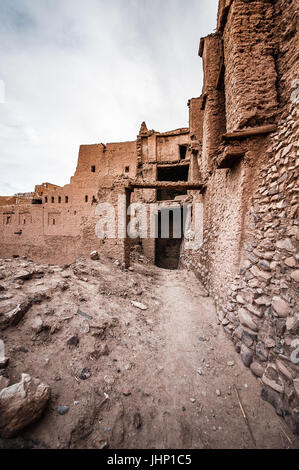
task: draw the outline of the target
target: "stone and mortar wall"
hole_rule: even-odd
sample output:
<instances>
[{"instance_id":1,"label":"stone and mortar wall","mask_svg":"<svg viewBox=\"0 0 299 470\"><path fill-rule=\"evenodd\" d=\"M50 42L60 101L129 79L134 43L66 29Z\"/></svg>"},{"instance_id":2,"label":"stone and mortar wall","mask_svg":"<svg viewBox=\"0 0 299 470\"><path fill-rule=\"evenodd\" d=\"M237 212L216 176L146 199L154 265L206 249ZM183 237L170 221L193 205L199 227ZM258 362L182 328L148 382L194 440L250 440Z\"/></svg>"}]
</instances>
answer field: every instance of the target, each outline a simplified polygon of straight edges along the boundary
<instances>
[{"instance_id":1,"label":"stone and mortar wall","mask_svg":"<svg viewBox=\"0 0 299 470\"><path fill-rule=\"evenodd\" d=\"M222 14L226 4L225 20L217 20L223 31L224 47L226 111L227 131L269 123L276 117L277 131L269 135L244 139L236 145L244 150L244 157L228 168L216 169L207 181L207 189L203 196L204 208L204 245L198 252L182 251L182 264L194 270L215 300L219 320L232 338L245 366L249 367L262 383L262 396L274 406L278 414L283 416L294 432L299 432L299 327L298 302L299 262L298 247L298 176L299 172L298 87L298 16L294 2L283 0L275 2L248 2L236 0L232 2L221 2ZM218 149L218 155L226 149L223 143ZM199 152L199 166L203 157ZM242 44L247 33L247 43Z\"/></svg>"}]
</instances>

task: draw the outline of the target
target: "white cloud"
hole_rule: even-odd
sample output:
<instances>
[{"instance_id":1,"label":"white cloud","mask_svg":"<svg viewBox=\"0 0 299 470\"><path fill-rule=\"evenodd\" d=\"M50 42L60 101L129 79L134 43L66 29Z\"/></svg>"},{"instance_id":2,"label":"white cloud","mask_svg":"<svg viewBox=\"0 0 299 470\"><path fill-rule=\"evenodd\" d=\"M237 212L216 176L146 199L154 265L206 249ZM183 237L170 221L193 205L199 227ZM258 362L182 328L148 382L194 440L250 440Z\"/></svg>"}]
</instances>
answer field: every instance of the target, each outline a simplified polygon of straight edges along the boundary
<instances>
[{"instance_id":1,"label":"white cloud","mask_svg":"<svg viewBox=\"0 0 299 470\"><path fill-rule=\"evenodd\" d=\"M141 122L145 119L151 129L165 130L188 125L187 100L193 96L199 96L201 92L201 60L196 56L200 37L212 32L216 24L217 0L109 0L17 0L2 0L0 4L0 42L2 46L0 57L0 79L4 80L6 87L6 103L0 105L0 195L32 190L34 185L47 180L62 185L67 183L75 168L79 145L83 143L109 142L135 139Z\"/></svg>"}]
</instances>

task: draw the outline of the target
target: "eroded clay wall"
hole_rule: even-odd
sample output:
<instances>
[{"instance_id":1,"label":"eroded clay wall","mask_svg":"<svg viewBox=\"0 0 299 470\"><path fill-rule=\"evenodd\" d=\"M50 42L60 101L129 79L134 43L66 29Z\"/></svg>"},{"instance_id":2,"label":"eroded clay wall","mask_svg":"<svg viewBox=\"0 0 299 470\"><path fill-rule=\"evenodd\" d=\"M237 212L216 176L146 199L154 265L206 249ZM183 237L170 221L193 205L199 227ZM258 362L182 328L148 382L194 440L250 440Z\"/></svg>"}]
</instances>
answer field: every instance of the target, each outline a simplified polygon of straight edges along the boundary
<instances>
[{"instance_id":1,"label":"eroded clay wall","mask_svg":"<svg viewBox=\"0 0 299 470\"><path fill-rule=\"evenodd\" d=\"M91 251L96 249L116 258L121 258L123 254L123 240L102 241L96 237L95 228L99 218L95 213L97 204L101 202L109 202L115 189L114 182L117 178L125 176L134 178L136 173L136 142L127 142L106 145L101 144L81 146L75 175L71 179L71 184L61 187L49 183L35 187L42 200L42 205L26 204L16 204L0 207L0 257L7 258L15 255L22 256L27 256L36 261L62 264L70 262L81 256L88 256ZM117 190L111 203L117 208Z\"/></svg>"},{"instance_id":2,"label":"eroded clay wall","mask_svg":"<svg viewBox=\"0 0 299 470\"><path fill-rule=\"evenodd\" d=\"M248 126L252 126L273 121L277 111L277 92L276 88L277 76L275 60L276 47L274 31L275 18L273 2L266 0L251 1L239 0L234 0L231 4L223 34L224 42L225 72L226 108L227 132Z\"/></svg>"}]
</instances>

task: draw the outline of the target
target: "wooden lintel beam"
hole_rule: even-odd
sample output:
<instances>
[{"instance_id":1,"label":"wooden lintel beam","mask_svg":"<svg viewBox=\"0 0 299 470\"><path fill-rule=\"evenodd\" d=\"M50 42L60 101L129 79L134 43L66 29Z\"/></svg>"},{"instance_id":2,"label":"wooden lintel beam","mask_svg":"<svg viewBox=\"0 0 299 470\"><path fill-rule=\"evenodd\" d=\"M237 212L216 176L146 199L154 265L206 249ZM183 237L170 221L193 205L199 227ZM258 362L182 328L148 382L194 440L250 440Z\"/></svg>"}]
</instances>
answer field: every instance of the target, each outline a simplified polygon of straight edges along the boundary
<instances>
[{"instance_id":1,"label":"wooden lintel beam","mask_svg":"<svg viewBox=\"0 0 299 470\"><path fill-rule=\"evenodd\" d=\"M223 137L224 140L238 140L250 137L267 134L274 132L277 128L276 124L268 124L270 125L265 125L261 126L242 130L224 134Z\"/></svg>"},{"instance_id":2,"label":"wooden lintel beam","mask_svg":"<svg viewBox=\"0 0 299 470\"><path fill-rule=\"evenodd\" d=\"M190 190L202 190L206 187L203 183L199 183L177 182L151 182L147 183L143 182L131 182L128 187L130 189L167 189Z\"/></svg>"}]
</instances>

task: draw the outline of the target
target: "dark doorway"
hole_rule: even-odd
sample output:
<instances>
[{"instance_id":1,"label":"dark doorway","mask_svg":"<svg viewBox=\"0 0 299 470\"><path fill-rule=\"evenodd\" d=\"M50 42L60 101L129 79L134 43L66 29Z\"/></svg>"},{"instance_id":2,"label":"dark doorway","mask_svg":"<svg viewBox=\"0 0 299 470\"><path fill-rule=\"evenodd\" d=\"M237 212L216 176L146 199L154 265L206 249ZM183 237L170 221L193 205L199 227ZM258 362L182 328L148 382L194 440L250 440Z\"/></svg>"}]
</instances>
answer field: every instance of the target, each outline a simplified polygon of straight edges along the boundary
<instances>
[{"instance_id":1,"label":"dark doorway","mask_svg":"<svg viewBox=\"0 0 299 470\"><path fill-rule=\"evenodd\" d=\"M174 270L178 268L180 257L180 252L183 236L184 219L183 215L184 213L182 208L173 208L175 209L166 208L159 211L156 217L156 232L155 255L155 264L161 268Z\"/></svg>"},{"instance_id":2,"label":"dark doorway","mask_svg":"<svg viewBox=\"0 0 299 470\"><path fill-rule=\"evenodd\" d=\"M157 180L165 182L188 182L189 172L189 165L174 165L170 166L162 166L157 168ZM157 201L170 200L174 200L176 196L185 195L187 194L187 191L181 191L174 189L165 189L157 191Z\"/></svg>"}]
</instances>

